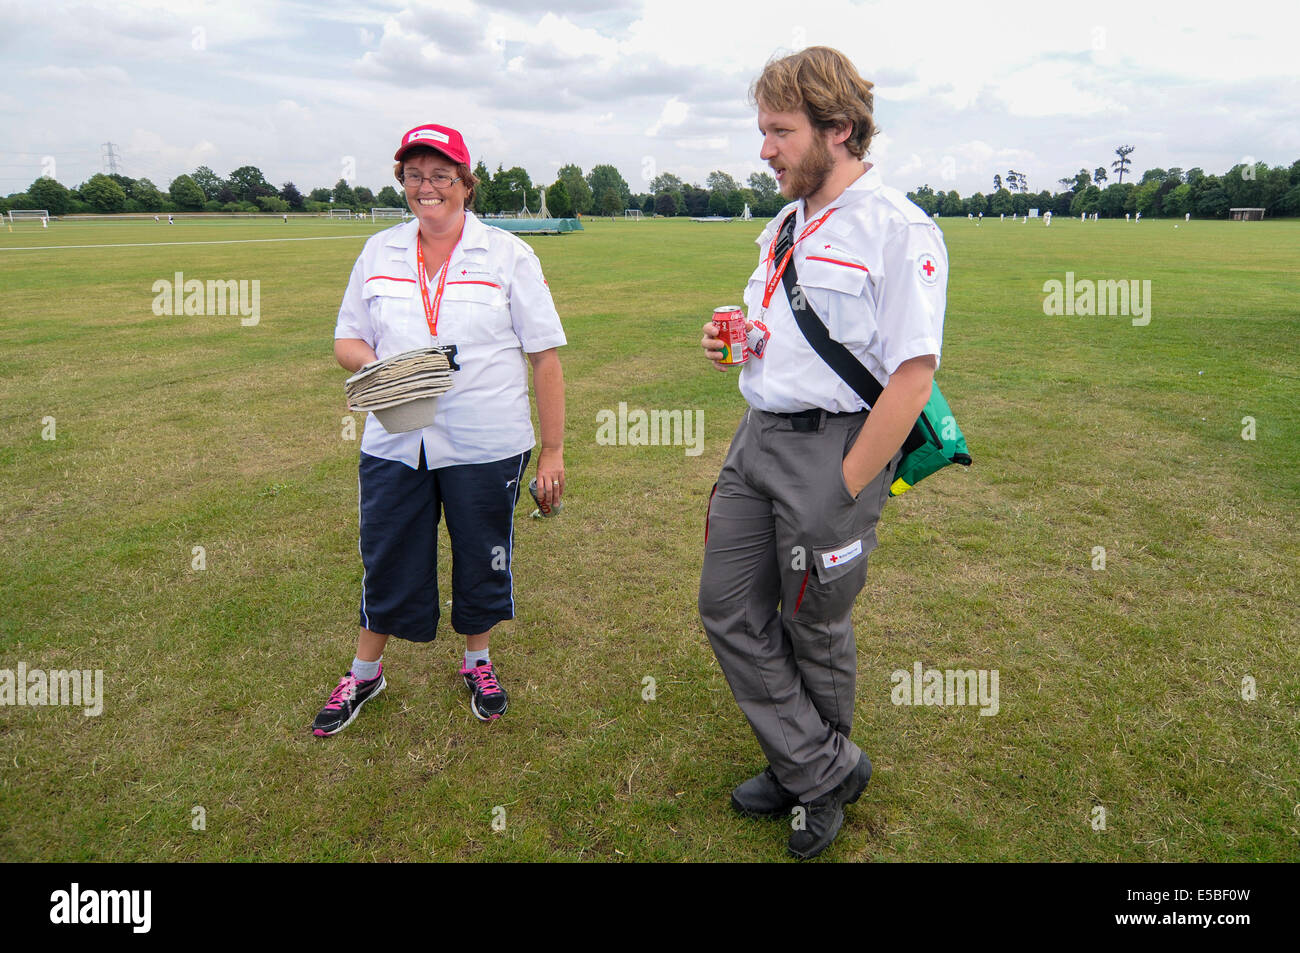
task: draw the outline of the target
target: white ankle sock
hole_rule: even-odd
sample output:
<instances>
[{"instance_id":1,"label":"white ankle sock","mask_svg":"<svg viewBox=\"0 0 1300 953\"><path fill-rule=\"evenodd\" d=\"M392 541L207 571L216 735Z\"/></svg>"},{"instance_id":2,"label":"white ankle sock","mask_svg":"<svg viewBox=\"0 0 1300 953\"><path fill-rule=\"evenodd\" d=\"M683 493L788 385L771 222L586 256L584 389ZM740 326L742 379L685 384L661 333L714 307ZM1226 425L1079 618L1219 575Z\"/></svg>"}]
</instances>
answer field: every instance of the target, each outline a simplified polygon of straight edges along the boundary
<instances>
[{"instance_id":1,"label":"white ankle sock","mask_svg":"<svg viewBox=\"0 0 1300 953\"><path fill-rule=\"evenodd\" d=\"M371 662L362 661L358 658L354 658L351 669L352 674L360 681L368 681L374 679L378 675L382 662L382 656L378 660Z\"/></svg>"}]
</instances>

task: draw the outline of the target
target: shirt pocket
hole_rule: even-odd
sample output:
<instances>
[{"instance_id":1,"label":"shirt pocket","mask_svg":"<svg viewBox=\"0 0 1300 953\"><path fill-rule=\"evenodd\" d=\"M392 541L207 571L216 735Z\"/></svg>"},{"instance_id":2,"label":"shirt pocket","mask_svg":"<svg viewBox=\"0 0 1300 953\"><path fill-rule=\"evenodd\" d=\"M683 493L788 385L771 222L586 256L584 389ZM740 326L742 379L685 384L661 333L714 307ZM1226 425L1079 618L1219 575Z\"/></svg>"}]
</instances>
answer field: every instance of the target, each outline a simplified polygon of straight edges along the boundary
<instances>
[{"instance_id":1,"label":"shirt pocket","mask_svg":"<svg viewBox=\"0 0 1300 953\"><path fill-rule=\"evenodd\" d=\"M387 275L377 275L368 279L363 283L362 294L363 301L368 308L376 339L371 342L377 353L385 353L392 340L392 334L402 329L410 318L411 307L417 292L415 280Z\"/></svg>"},{"instance_id":2,"label":"shirt pocket","mask_svg":"<svg viewBox=\"0 0 1300 953\"><path fill-rule=\"evenodd\" d=\"M799 271L799 284L804 290L810 305L826 325L832 339L846 344L865 344L876 336L874 289L867 266L859 260L838 250L811 252Z\"/></svg>"},{"instance_id":3,"label":"shirt pocket","mask_svg":"<svg viewBox=\"0 0 1300 953\"><path fill-rule=\"evenodd\" d=\"M448 279L444 287L439 320L439 338L446 337L450 343L485 344L517 341L511 322L508 293L497 276L472 276Z\"/></svg>"}]
</instances>

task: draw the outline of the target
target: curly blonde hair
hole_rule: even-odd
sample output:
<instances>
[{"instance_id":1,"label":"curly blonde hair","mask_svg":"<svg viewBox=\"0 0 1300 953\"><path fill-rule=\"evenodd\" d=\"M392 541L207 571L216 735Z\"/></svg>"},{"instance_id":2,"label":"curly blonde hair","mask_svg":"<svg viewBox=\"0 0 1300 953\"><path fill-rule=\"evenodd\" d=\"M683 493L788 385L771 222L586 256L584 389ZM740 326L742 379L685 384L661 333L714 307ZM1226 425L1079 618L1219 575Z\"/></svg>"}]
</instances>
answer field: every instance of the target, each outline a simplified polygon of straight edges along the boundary
<instances>
[{"instance_id":1,"label":"curly blonde hair","mask_svg":"<svg viewBox=\"0 0 1300 953\"><path fill-rule=\"evenodd\" d=\"M844 145L859 160L866 154L877 127L873 118L873 84L863 78L845 55L830 47L816 46L768 62L749 90L751 102L775 112L803 111L818 129L830 129L847 124L852 130Z\"/></svg>"}]
</instances>

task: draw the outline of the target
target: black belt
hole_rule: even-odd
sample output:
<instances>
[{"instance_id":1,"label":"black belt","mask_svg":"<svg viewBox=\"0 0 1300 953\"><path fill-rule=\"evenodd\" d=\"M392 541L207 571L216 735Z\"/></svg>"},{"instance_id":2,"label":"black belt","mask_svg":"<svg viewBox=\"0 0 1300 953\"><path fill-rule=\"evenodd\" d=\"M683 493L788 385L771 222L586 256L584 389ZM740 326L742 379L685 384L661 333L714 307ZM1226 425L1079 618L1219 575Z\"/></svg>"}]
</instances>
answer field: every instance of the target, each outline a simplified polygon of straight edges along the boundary
<instances>
[{"instance_id":1,"label":"black belt","mask_svg":"<svg viewBox=\"0 0 1300 953\"><path fill-rule=\"evenodd\" d=\"M823 419L840 418L857 416L867 414L867 410L848 412L829 412L819 408L814 408L803 411L786 413L771 412L773 416L791 420L791 429L796 432L810 432L817 431L820 427Z\"/></svg>"}]
</instances>

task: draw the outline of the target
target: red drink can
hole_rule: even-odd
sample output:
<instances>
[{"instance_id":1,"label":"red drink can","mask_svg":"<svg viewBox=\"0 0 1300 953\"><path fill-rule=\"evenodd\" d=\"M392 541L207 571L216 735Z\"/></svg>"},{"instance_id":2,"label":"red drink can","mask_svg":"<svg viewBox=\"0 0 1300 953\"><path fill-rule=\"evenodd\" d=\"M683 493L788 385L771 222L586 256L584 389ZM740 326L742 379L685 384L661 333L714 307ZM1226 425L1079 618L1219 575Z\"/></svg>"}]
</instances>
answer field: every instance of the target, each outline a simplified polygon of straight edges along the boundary
<instances>
[{"instance_id":1,"label":"red drink can","mask_svg":"<svg viewBox=\"0 0 1300 953\"><path fill-rule=\"evenodd\" d=\"M726 365L740 365L745 363L748 358L748 353L746 349L747 335L743 310L736 306L725 306L714 309L712 321L717 328L717 336L723 343L723 356L718 363Z\"/></svg>"}]
</instances>

